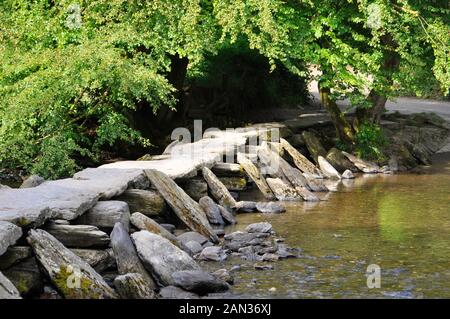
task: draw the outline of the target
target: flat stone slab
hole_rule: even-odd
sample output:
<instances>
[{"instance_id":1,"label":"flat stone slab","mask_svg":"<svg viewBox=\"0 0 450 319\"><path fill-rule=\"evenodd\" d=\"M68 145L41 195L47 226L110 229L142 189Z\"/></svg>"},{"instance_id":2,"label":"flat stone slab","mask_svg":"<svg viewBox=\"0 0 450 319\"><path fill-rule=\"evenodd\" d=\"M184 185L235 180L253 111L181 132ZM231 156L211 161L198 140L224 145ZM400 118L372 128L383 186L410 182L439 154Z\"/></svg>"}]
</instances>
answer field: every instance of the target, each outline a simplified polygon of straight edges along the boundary
<instances>
[{"instance_id":1,"label":"flat stone slab","mask_svg":"<svg viewBox=\"0 0 450 319\"><path fill-rule=\"evenodd\" d=\"M190 197L171 179L163 173L156 170L146 170L145 172L152 184L159 192L180 220L188 227L192 230L200 233L205 236L209 237L214 242L218 243L218 238L213 231L204 213L199 204Z\"/></svg>"},{"instance_id":2,"label":"flat stone slab","mask_svg":"<svg viewBox=\"0 0 450 319\"><path fill-rule=\"evenodd\" d=\"M81 215L96 204L99 199L108 199L122 194L125 190L131 186L145 186L148 182L142 170L112 169L88 168L75 174L73 178L64 179L52 181L47 181L36 187L21 189L6 189L1 191L0 196L0 220L10 221L15 224L22 226L32 225L36 227L41 226L48 218L72 220Z\"/></svg>"},{"instance_id":3,"label":"flat stone slab","mask_svg":"<svg viewBox=\"0 0 450 319\"><path fill-rule=\"evenodd\" d=\"M44 231L40 230L31 230L27 239L35 254L38 261L41 266L43 271L52 282L61 294L67 299L109 299L118 297L112 288L108 286L104 280L88 263L68 249L51 235Z\"/></svg>"}]
</instances>

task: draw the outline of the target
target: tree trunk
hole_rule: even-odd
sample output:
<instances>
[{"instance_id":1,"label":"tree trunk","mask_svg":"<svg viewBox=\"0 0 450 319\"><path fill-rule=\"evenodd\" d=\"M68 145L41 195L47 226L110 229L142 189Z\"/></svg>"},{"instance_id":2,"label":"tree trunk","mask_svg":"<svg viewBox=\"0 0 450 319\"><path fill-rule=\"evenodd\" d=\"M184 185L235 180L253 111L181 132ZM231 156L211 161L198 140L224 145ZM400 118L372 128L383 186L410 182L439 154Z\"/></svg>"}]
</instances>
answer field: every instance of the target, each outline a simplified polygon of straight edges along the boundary
<instances>
[{"instance_id":1,"label":"tree trunk","mask_svg":"<svg viewBox=\"0 0 450 319\"><path fill-rule=\"evenodd\" d=\"M387 101L386 92L379 92L374 89L368 94L368 99L371 104L371 108L358 108L356 111L356 116L357 120L356 125L366 122L379 124L381 117L386 110L385 105ZM382 69L385 74L387 86L391 86L393 84L393 80L392 76L395 71L397 71L400 63L400 58L397 52L395 52L396 44L391 35L387 34L381 39L381 43L386 47L383 53L383 62Z\"/></svg>"},{"instance_id":2,"label":"tree trunk","mask_svg":"<svg viewBox=\"0 0 450 319\"><path fill-rule=\"evenodd\" d=\"M331 100L329 96L330 92L330 88L321 87L319 83L319 89L321 101L322 104L328 112L335 127L337 135L341 141L345 143L350 145L354 144L355 140L354 131L352 127L345 117L344 113L340 110L335 101Z\"/></svg>"}]
</instances>

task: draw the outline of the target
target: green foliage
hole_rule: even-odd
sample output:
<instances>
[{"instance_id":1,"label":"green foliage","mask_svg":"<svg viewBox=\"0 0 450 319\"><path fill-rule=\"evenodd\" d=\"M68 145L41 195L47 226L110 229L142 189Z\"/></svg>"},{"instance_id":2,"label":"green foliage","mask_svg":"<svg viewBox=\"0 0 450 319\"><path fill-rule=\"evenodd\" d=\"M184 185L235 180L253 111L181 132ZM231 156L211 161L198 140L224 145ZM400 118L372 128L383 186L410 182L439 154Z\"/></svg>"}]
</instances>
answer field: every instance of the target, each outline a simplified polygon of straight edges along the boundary
<instances>
[{"instance_id":1,"label":"green foliage","mask_svg":"<svg viewBox=\"0 0 450 319\"><path fill-rule=\"evenodd\" d=\"M350 97L356 107L368 106L365 100L368 90L390 98L405 91L423 95L438 83L446 94L450 85L449 57L450 53L450 9L446 0L428 1L348 0L341 3L333 0L314 1L308 0L162 0L143 1L109 0L51 1L47 0L3 0L0 4L0 167L21 168L49 177L69 175L76 169L80 159L98 160L102 150L124 143L148 146L149 142L133 129L132 114L138 104L147 106L155 112L162 108L174 108L173 87L168 80L172 57L188 58L190 72L203 69L214 73L207 60L226 45L244 41L247 49L253 50L269 61L270 71L286 69L297 76L309 75L305 66L314 65L324 72L318 78L323 86L332 89L333 98ZM399 58L399 66L391 69L386 66L386 57ZM369 143L377 141L369 136L360 137L370 153ZM277 92L279 88L266 86L264 90Z\"/></svg>"},{"instance_id":2,"label":"green foliage","mask_svg":"<svg viewBox=\"0 0 450 319\"><path fill-rule=\"evenodd\" d=\"M387 145L387 139L382 129L379 125L372 123L362 123L359 127L359 129L356 135L355 152L357 156L364 159L373 160L384 160L383 148Z\"/></svg>"}]
</instances>

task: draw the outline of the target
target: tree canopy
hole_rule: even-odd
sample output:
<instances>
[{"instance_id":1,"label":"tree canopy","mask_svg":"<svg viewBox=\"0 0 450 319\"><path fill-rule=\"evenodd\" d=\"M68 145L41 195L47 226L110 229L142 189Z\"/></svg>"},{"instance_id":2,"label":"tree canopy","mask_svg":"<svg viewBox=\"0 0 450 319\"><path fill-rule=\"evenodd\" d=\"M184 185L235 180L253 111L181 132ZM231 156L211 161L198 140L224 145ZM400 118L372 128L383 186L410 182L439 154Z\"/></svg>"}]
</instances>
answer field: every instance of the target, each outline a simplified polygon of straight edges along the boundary
<instances>
[{"instance_id":1,"label":"tree canopy","mask_svg":"<svg viewBox=\"0 0 450 319\"><path fill-rule=\"evenodd\" d=\"M334 117L339 138L350 144L358 130L358 123L348 123L333 103L338 98L349 97L354 107L361 110L360 122L378 120L386 99L407 91L422 95L438 84L445 94L450 86L449 64L450 30L449 23L450 11L447 1L385 0L310 1L306 0L156 0L149 1L105 0L55 1L47 0L5 0L0 3L0 56L2 63L0 70L0 167L18 167L50 177L56 177L71 174L77 167L78 158L85 157L96 160L104 147L118 143L149 145L149 141L130 125L130 115L141 102L156 113L179 106L176 91L180 89L171 76L177 59L185 59L187 72L205 63L205 57L216 54L223 46L241 40L268 59L273 70L280 63L294 74L309 77L307 66L315 65L322 71L319 81L330 102L328 109Z\"/></svg>"}]
</instances>

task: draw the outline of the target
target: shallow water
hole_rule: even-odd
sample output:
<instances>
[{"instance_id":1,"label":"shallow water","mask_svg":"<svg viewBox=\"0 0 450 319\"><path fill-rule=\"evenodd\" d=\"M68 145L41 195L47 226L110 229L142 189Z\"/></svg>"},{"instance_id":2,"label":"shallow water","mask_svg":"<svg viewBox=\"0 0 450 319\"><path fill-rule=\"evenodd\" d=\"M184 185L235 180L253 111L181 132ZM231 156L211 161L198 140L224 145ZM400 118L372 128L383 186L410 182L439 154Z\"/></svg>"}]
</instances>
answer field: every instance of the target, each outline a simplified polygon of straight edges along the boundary
<instances>
[{"instance_id":1,"label":"shallow water","mask_svg":"<svg viewBox=\"0 0 450 319\"><path fill-rule=\"evenodd\" d=\"M237 263L242 265L242 269L234 272L235 282L232 293L242 297L267 298L426 298L442 297L450 298L450 152L436 156L433 166L425 168L424 174L370 175L362 176L353 181L338 185L338 192L330 193L326 201L318 203L287 203L287 212L280 215L242 214L238 216L238 225L228 231L239 230L251 223L265 221L271 222L278 235L284 237L289 246L303 249L301 258L284 260L272 263L275 270L258 271L253 269L252 263L236 259L228 260L224 266L228 268ZM381 288L368 289L366 282L366 270L371 263L381 266ZM245 194L247 199L254 200L256 192ZM274 286L276 291L269 291Z\"/></svg>"}]
</instances>

